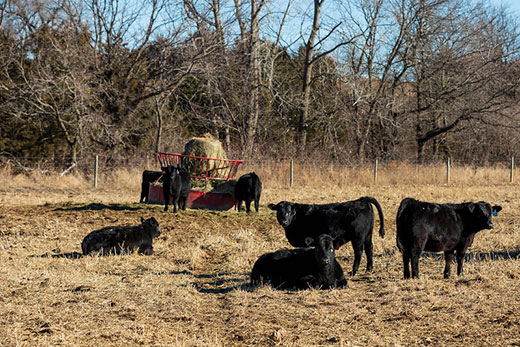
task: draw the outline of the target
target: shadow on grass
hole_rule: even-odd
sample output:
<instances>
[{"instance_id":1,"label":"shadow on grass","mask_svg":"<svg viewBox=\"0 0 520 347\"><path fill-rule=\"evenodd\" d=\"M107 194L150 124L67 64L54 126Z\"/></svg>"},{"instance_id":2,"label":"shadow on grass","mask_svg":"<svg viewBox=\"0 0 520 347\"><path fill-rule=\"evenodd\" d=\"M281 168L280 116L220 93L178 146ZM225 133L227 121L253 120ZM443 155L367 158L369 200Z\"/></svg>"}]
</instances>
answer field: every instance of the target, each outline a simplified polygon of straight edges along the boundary
<instances>
[{"instance_id":1,"label":"shadow on grass","mask_svg":"<svg viewBox=\"0 0 520 347\"><path fill-rule=\"evenodd\" d=\"M194 277L199 280L210 280L208 281L198 281L192 282L193 287L199 292L205 294L225 294L235 290L240 290L251 291L252 289L248 279L244 282L243 278L234 277L230 278L222 278L231 274L220 273L214 274L193 274L192 272L184 270L178 271L173 270L168 273L172 275L189 275Z\"/></svg>"},{"instance_id":2,"label":"shadow on grass","mask_svg":"<svg viewBox=\"0 0 520 347\"><path fill-rule=\"evenodd\" d=\"M465 262L480 261L486 261L507 260L511 259L513 260L520 259L520 249L512 251L500 251L478 252L470 252L465 255ZM423 253L420 257L425 258L444 259L444 253ZM454 258L454 263L457 260Z\"/></svg>"},{"instance_id":3,"label":"shadow on grass","mask_svg":"<svg viewBox=\"0 0 520 347\"><path fill-rule=\"evenodd\" d=\"M80 258L84 256L82 253L76 252L66 252L68 253L51 254L47 253L40 255L34 255L30 257L51 258L63 258L76 259Z\"/></svg>"},{"instance_id":4,"label":"shadow on grass","mask_svg":"<svg viewBox=\"0 0 520 347\"><path fill-rule=\"evenodd\" d=\"M53 211L98 211L103 210L124 211L133 211L142 210L144 206L142 207L129 206L124 204L108 204L108 205L100 203L91 203L87 205L76 206L70 207L63 207L57 208Z\"/></svg>"}]
</instances>

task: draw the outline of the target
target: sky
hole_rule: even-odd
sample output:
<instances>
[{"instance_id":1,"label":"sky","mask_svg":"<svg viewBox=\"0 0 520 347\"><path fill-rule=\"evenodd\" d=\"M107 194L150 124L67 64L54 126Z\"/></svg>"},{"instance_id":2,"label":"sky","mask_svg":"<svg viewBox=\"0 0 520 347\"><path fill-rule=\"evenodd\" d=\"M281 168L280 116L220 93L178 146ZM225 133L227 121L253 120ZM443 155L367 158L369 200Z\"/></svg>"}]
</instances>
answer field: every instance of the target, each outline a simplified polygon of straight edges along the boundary
<instances>
[{"instance_id":1,"label":"sky","mask_svg":"<svg viewBox=\"0 0 520 347\"><path fill-rule=\"evenodd\" d=\"M504 5L508 7L511 11L512 13L510 14L515 14L519 16L520 18L520 0L489 0L489 1L492 5L499 6Z\"/></svg>"}]
</instances>

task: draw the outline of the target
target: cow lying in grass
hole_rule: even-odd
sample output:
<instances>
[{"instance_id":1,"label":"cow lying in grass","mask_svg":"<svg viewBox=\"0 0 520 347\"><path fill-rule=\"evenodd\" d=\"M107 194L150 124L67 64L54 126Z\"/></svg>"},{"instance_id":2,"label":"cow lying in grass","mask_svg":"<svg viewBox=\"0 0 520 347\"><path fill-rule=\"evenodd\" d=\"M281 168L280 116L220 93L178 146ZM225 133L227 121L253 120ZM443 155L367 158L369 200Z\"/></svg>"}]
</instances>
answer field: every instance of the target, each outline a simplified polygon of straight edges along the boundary
<instances>
[{"instance_id":1,"label":"cow lying in grass","mask_svg":"<svg viewBox=\"0 0 520 347\"><path fill-rule=\"evenodd\" d=\"M401 251L404 265L404 278L410 278L409 264L411 259L412 269L412 277L419 278L419 257L423 251L434 252L444 252L445 258L444 278L448 278L450 274L450 267L456 251L457 264L457 275L463 274L463 264L466 251L473 241L475 234L479 231L493 228L492 216L497 214L502 208L501 206L492 206L488 203L482 201L477 203L469 202L457 204L440 204L424 202L410 198L406 198L401 201L396 217L397 237L397 247Z\"/></svg>"},{"instance_id":2,"label":"cow lying in grass","mask_svg":"<svg viewBox=\"0 0 520 347\"><path fill-rule=\"evenodd\" d=\"M371 197L362 197L356 200L344 202L319 205L315 204L304 204L282 201L275 205L269 204L270 209L276 211L279 224L284 228L286 237L291 245L295 247L306 247L305 241L307 237L314 239L320 234L327 234L333 237L335 250L344 244L351 241L354 252L354 259L352 275L356 275L364 249L367 259L367 271L371 270L373 266L372 230L374 225L374 215L371 204L375 206L378 212L380 224L379 235L384 238L384 219L382 210L377 200Z\"/></svg>"},{"instance_id":3,"label":"cow lying in grass","mask_svg":"<svg viewBox=\"0 0 520 347\"><path fill-rule=\"evenodd\" d=\"M84 238L82 244L82 251L84 255L98 252L103 255L116 254L120 254L126 252L132 252L135 250L142 254L149 255L153 254L152 239L160 236L159 225L154 216L146 220L141 217L141 225L135 226L111 226L93 231Z\"/></svg>"},{"instance_id":4,"label":"cow lying in grass","mask_svg":"<svg viewBox=\"0 0 520 347\"><path fill-rule=\"evenodd\" d=\"M237 206L239 213L242 208L242 203L244 200L246 208L246 212L249 213L250 209L251 202L253 202L257 213L259 209L259 201L261 194L262 188L262 184L260 178L253 172L240 176L235 186L234 193L237 202Z\"/></svg>"},{"instance_id":5,"label":"cow lying in grass","mask_svg":"<svg viewBox=\"0 0 520 347\"><path fill-rule=\"evenodd\" d=\"M348 287L347 281L344 276L343 271L341 267L335 258L334 247L332 238L328 235L323 234L317 237L317 239L307 238L306 242L310 246L314 246L314 248L285 249L270 253L263 254L254 264L251 274L251 282L252 286L257 286L261 284L267 283L278 289L304 289L313 288L317 289L342 288Z\"/></svg>"}]
</instances>

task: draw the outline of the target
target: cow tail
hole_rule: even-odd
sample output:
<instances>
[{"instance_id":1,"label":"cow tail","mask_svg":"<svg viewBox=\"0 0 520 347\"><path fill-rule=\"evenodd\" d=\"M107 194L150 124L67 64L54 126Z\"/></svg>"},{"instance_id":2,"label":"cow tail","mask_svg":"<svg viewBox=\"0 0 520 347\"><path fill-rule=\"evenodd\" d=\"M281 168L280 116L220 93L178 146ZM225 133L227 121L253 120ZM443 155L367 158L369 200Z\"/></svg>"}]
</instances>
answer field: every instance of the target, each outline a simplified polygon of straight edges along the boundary
<instances>
[{"instance_id":1,"label":"cow tail","mask_svg":"<svg viewBox=\"0 0 520 347\"><path fill-rule=\"evenodd\" d=\"M382 209L380 205L376 199L371 197L365 196L360 199L360 200L371 203L375 206L377 210L379 215L380 225L379 233L380 237L384 238L385 233L384 226L384 218Z\"/></svg>"}]
</instances>

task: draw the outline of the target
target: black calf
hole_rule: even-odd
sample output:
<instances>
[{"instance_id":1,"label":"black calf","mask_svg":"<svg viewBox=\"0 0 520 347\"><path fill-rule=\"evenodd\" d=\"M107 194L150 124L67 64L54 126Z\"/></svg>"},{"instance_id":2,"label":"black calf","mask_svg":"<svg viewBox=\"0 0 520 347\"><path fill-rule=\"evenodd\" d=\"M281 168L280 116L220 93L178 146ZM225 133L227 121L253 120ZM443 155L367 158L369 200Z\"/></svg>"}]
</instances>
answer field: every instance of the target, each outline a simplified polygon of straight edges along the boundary
<instances>
[{"instance_id":1,"label":"black calf","mask_svg":"<svg viewBox=\"0 0 520 347\"><path fill-rule=\"evenodd\" d=\"M159 227L158 223L154 217L144 220L141 216L141 225L135 226L111 226L90 232L83 240L81 247L84 255L95 252L101 252L102 255L107 255L112 253L117 254L124 252L132 252L137 249L139 253L149 255L153 254L152 239L160 235Z\"/></svg>"},{"instance_id":2,"label":"black calf","mask_svg":"<svg viewBox=\"0 0 520 347\"><path fill-rule=\"evenodd\" d=\"M185 211L189 192L191 188L191 177L188 171L184 168L177 168L173 166L169 166L165 167L161 167L164 173L163 180L163 192L165 203L164 211L167 211L170 201L170 197L172 197L173 211L177 213L177 208L184 210Z\"/></svg>"},{"instance_id":3,"label":"black calf","mask_svg":"<svg viewBox=\"0 0 520 347\"><path fill-rule=\"evenodd\" d=\"M240 177L236 183L234 193L237 200L238 210L240 213L242 206L242 201L245 201L246 210L249 214L250 211L250 205L253 200L257 213L259 209L259 200L261 195L262 185L260 178L253 172L251 172Z\"/></svg>"},{"instance_id":4,"label":"black calf","mask_svg":"<svg viewBox=\"0 0 520 347\"><path fill-rule=\"evenodd\" d=\"M343 271L341 267L335 258L333 240L329 235L322 234L315 240L307 237L306 244L315 246L315 248L284 249L271 253L266 253L259 258L254 265L251 274L251 284L254 286L264 283L268 283L272 286L278 289L306 289L310 288L321 289L326 289L338 287L348 288L347 281L344 276Z\"/></svg>"},{"instance_id":5,"label":"black calf","mask_svg":"<svg viewBox=\"0 0 520 347\"><path fill-rule=\"evenodd\" d=\"M151 171L145 170L142 174L142 181L141 192L140 203L144 202L142 201L148 202L149 188L150 183L152 183L160 179L163 173L160 171Z\"/></svg>"}]
</instances>

